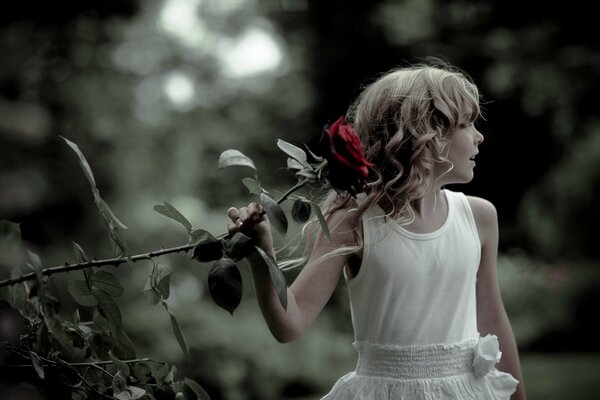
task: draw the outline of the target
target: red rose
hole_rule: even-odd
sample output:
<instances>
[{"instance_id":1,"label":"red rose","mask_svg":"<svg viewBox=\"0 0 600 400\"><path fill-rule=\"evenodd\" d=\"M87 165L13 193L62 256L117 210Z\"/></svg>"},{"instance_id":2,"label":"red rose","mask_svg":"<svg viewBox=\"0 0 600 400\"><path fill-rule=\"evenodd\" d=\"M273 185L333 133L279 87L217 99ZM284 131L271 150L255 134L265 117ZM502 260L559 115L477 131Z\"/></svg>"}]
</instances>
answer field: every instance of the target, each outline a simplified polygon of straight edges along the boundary
<instances>
[{"instance_id":1,"label":"red rose","mask_svg":"<svg viewBox=\"0 0 600 400\"><path fill-rule=\"evenodd\" d=\"M325 127L319 144L322 155L328 162L326 173L327 178L334 189L347 191L353 195L362 191L368 176L368 167L374 165L366 160L360 139L352 126L344 123L345 116L341 116L339 119L329 126Z\"/></svg>"}]
</instances>

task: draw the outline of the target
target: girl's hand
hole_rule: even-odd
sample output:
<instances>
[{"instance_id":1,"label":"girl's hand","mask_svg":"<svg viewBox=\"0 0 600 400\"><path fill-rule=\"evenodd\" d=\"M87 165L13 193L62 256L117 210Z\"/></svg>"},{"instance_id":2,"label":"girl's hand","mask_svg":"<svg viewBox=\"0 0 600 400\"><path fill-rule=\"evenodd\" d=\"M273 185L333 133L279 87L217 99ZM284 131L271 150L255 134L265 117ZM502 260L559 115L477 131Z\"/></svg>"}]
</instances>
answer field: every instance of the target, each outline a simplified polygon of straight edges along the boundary
<instances>
[{"instance_id":1,"label":"girl's hand","mask_svg":"<svg viewBox=\"0 0 600 400\"><path fill-rule=\"evenodd\" d=\"M228 232L233 235L237 232L241 232L251 237L255 240L257 245L270 255L274 256L273 242L269 220L263 209L259 204L252 202L246 207L238 208L232 207L228 209L227 214L231 221L227 223Z\"/></svg>"}]
</instances>

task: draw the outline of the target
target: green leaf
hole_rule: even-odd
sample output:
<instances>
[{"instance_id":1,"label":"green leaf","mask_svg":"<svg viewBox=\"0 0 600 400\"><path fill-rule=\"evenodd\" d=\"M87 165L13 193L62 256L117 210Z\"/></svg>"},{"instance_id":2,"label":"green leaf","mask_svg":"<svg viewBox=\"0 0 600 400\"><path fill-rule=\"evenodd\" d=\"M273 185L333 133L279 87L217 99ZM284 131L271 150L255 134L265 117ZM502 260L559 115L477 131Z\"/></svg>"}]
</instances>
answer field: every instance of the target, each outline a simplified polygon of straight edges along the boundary
<instances>
[{"instance_id":1,"label":"green leaf","mask_svg":"<svg viewBox=\"0 0 600 400\"><path fill-rule=\"evenodd\" d=\"M211 234L204 230L198 229L193 232L194 237L198 240L194 250L192 258L200 262L207 262L217 260L221 258L223 254L223 245L222 241L216 238Z\"/></svg>"},{"instance_id":2,"label":"green leaf","mask_svg":"<svg viewBox=\"0 0 600 400\"><path fill-rule=\"evenodd\" d=\"M237 308L241 301L242 293L242 277L234 261L229 258L224 258L214 263L209 272L208 279L209 292L214 302L219 306L233 315L233 311Z\"/></svg>"},{"instance_id":3,"label":"green leaf","mask_svg":"<svg viewBox=\"0 0 600 400\"><path fill-rule=\"evenodd\" d=\"M64 354L67 361L82 361L84 358L86 353L86 349L74 347L72 342L64 331L62 322L64 321L53 312L51 307L47 306L44 306L43 315L44 323L48 332L56 342L58 346L58 350Z\"/></svg>"},{"instance_id":4,"label":"green leaf","mask_svg":"<svg viewBox=\"0 0 600 400\"><path fill-rule=\"evenodd\" d=\"M303 170L305 167L299 162L292 158L288 158L287 161L287 168L291 170Z\"/></svg>"},{"instance_id":5,"label":"green leaf","mask_svg":"<svg viewBox=\"0 0 600 400\"><path fill-rule=\"evenodd\" d=\"M186 377L184 380L185 385L196 395L197 400L210 400L209 396L206 392L198 383L191 379Z\"/></svg>"},{"instance_id":6,"label":"green leaf","mask_svg":"<svg viewBox=\"0 0 600 400\"><path fill-rule=\"evenodd\" d=\"M259 195L264 192L259 182L255 179L247 177L246 177L242 179L242 183L246 186L251 194L254 194Z\"/></svg>"},{"instance_id":7,"label":"green leaf","mask_svg":"<svg viewBox=\"0 0 600 400\"><path fill-rule=\"evenodd\" d=\"M256 167L251 159L239 151L234 149L230 149L223 152L220 156L218 162L218 168L220 169L233 166L241 166L248 167L256 171Z\"/></svg>"},{"instance_id":8,"label":"green leaf","mask_svg":"<svg viewBox=\"0 0 600 400\"><path fill-rule=\"evenodd\" d=\"M311 212L311 204L303 198L298 198L293 204L292 208L291 213L293 220L299 223L305 223L310 218Z\"/></svg>"},{"instance_id":9,"label":"green leaf","mask_svg":"<svg viewBox=\"0 0 600 400\"><path fill-rule=\"evenodd\" d=\"M40 379L45 379L45 374L42 362L38 355L34 352L30 351L29 353L30 355L30 359L35 370Z\"/></svg>"},{"instance_id":10,"label":"green leaf","mask_svg":"<svg viewBox=\"0 0 600 400\"><path fill-rule=\"evenodd\" d=\"M110 237L113 242L117 247L121 256L124 256L128 254L128 250L127 245L125 241L122 237L117 227L114 226L114 221L105 216L104 210L101 213L105 221L106 226Z\"/></svg>"},{"instance_id":11,"label":"green leaf","mask_svg":"<svg viewBox=\"0 0 600 400\"><path fill-rule=\"evenodd\" d=\"M14 223L10 221L6 220L0 220L0 243L3 244L4 248L9 249L11 252L17 249L21 242L21 232L19 223Z\"/></svg>"},{"instance_id":12,"label":"green leaf","mask_svg":"<svg viewBox=\"0 0 600 400\"><path fill-rule=\"evenodd\" d=\"M260 196L262 206L266 212L272 225L281 233L285 235L287 231L288 223L287 218L284 212L280 206L277 202L267 195L263 193Z\"/></svg>"},{"instance_id":13,"label":"green leaf","mask_svg":"<svg viewBox=\"0 0 600 400\"><path fill-rule=\"evenodd\" d=\"M187 342L179 324L174 315L169 312L173 332L184 354L187 356L189 355L189 351L188 347Z\"/></svg>"},{"instance_id":14,"label":"green leaf","mask_svg":"<svg viewBox=\"0 0 600 400\"><path fill-rule=\"evenodd\" d=\"M276 261L259 246L255 246L256 251L257 251L268 268L269 273L275 289L277 293L281 303L284 309L287 309L287 283L285 278Z\"/></svg>"},{"instance_id":15,"label":"green leaf","mask_svg":"<svg viewBox=\"0 0 600 400\"><path fill-rule=\"evenodd\" d=\"M176 208L166 201L164 201L162 205L156 205L152 208L157 212L182 224L186 228L188 232L192 232L192 226L188 219L176 209Z\"/></svg>"},{"instance_id":16,"label":"green leaf","mask_svg":"<svg viewBox=\"0 0 600 400\"><path fill-rule=\"evenodd\" d=\"M116 399L121 400L135 400L139 399L145 395L145 390L137 387L128 385L126 379L120 370L113 376L112 385L113 391L113 395Z\"/></svg>"},{"instance_id":17,"label":"green leaf","mask_svg":"<svg viewBox=\"0 0 600 400\"><path fill-rule=\"evenodd\" d=\"M155 273L156 273L155 280L156 284L156 288L160 293L164 299L168 299L170 292L170 277L173 271L167 266L161 263L158 263Z\"/></svg>"},{"instance_id":18,"label":"green leaf","mask_svg":"<svg viewBox=\"0 0 600 400\"><path fill-rule=\"evenodd\" d=\"M159 295L157 291L153 285L153 279L152 275L149 275L146 279L144 290L143 292L147 300L151 305L155 305L159 303L160 299Z\"/></svg>"},{"instance_id":19,"label":"green leaf","mask_svg":"<svg viewBox=\"0 0 600 400\"><path fill-rule=\"evenodd\" d=\"M322 212L319 206L313 202L310 202L311 205L317 218L320 225L324 233L329 240L331 240L331 234L329 228Z\"/></svg>"},{"instance_id":20,"label":"green leaf","mask_svg":"<svg viewBox=\"0 0 600 400\"><path fill-rule=\"evenodd\" d=\"M295 174L298 176L304 177L309 179L315 181L319 179L319 175L313 170L304 169L299 171Z\"/></svg>"},{"instance_id":21,"label":"green leaf","mask_svg":"<svg viewBox=\"0 0 600 400\"><path fill-rule=\"evenodd\" d=\"M78 156L80 165L84 172L91 186L95 188L96 184L92 171L89 164L77 145L62 136L59 135L71 148Z\"/></svg>"},{"instance_id":22,"label":"green leaf","mask_svg":"<svg viewBox=\"0 0 600 400\"><path fill-rule=\"evenodd\" d=\"M71 242L73 243L74 250L76 257L77 262L80 263L87 262L88 260L87 256L86 256L85 252L80 245L75 242Z\"/></svg>"},{"instance_id":23,"label":"green leaf","mask_svg":"<svg viewBox=\"0 0 600 400\"><path fill-rule=\"evenodd\" d=\"M108 205L102 198L98 198L102 206L108 213L110 218L115 222L116 222L119 227L125 230L128 230L128 227L126 226L117 218Z\"/></svg>"},{"instance_id":24,"label":"green leaf","mask_svg":"<svg viewBox=\"0 0 600 400\"><path fill-rule=\"evenodd\" d=\"M94 331L101 332L105 332L110 330L110 322L103 316L98 312L94 312L93 322L94 324L97 329Z\"/></svg>"},{"instance_id":25,"label":"green leaf","mask_svg":"<svg viewBox=\"0 0 600 400\"><path fill-rule=\"evenodd\" d=\"M99 311L103 314L102 315L114 323L118 328L122 328L122 322L120 309L114 299L109 295L102 291L98 290L94 292L97 299Z\"/></svg>"},{"instance_id":26,"label":"green leaf","mask_svg":"<svg viewBox=\"0 0 600 400\"><path fill-rule=\"evenodd\" d=\"M128 364L120 360L113 354L112 350L109 350L109 355L113 363L126 379L130 374L130 369Z\"/></svg>"},{"instance_id":27,"label":"green leaf","mask_svg":"<svg viewBox=\"0 0 600 400\"><path fill-rule=\"evenodd\" d=\"M170 370L170 367L168 363L153 363L151 366L151 373L154 378L157 382L159 386L164 382L168 375Z\"/></svg>"},{"instance_id":28,"label":"green leaf","mask_svg":"<svg viewBox=\"0 0 600 400\"><path fill-rule=\"evenodd\" d=\"M225 252L228 257L235 261L242 259L249 255L253 250L253 240L248 236L240 232L236 232L230 240L228 241Z\"/></svg>"},{"instance_id":29,"label":"green leaf","mask_svg":"<svg viewBox=\"0 0 600 400\"><path fill-rule=\"evenodd\" d=\"M140 384L145 384L152 379L151 369L148 363L144 362L137 362L132 368L132 374L135 378Z\"/></svg>"},{"instance_id":30,"label":"green leaf","mask_svg":"<svg viewBox=\"0 0 600 400\"><path fill-rule=\"evenodd\" d=\"M116 341L114 345L112 350L116 356L122 359L136 359L136 352L135 347L132 341L122 329L117 329L115 337Z\"/></svg>"},{"instance_id":31,"label":"green leaf","mask_svg":"<svg viewBox=\"0 0 600 400\"><path fill-rule=\"evenodd\" d=\"M90 290L86 281L84 280L70 280L67 282L68 290L71 295L75 301L79 304L83 306L92 307L97 305L97 301L95 296Z\"/></svg>"},{"instance_id":32,"label":"green leaf","mask_svg":"<svg viewBox=\"0 0 600 400\"><path fill-rule=\"evenodd\" d=\"M40 257L35 253L30 250L27 250L29 257L32 262L35 269L41 269L42 267L42 263Z\"/></svg>"},{"instance_id":33,"label":"green leaf","mask_svg":"<svg viewBox=\"0 0 600 400\"><path fill-rule=\"evenodd\" d=\"M277 146L289 156L300 163L303 167L310 168L310 166L307 161L307 157L306 152L302 149L292 144L282 140L278 138L277 142Z\"/></svg>"},{"instance_id":34,"label":"green leaf","mask_svg":"<svg viewBox=\"0 0 600 400\"><path fill-rule=\"evenodd\" d=\"M119 297L124 293L124 289L116 277L111 273L106 271L100 270L95 273L91 278L91 281L94 287L109 295L113 297Z\"/></svg>"}]
</instances>

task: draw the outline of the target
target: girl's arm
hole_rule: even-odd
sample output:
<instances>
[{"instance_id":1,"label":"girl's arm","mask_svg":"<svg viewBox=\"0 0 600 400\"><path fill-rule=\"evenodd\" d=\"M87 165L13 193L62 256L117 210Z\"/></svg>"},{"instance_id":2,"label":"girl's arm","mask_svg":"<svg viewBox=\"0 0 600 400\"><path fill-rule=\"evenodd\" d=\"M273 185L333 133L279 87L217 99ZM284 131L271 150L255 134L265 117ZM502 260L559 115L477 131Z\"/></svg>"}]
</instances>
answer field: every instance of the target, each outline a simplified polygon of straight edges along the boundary
<instances>
[{"instance_id":1,"label":"girl's arm","mask_svg":"<svg viewBox=\"0 0 600 400\"><path fill-rule=\"evenodd\" d=\"M512 398L518 400L525 400L526 398L517 345L501 296L497 275L497 262L498 240L499 236L497 212L493 204L486 200L474 197L468 197L474 215L481 242L482 250L481 259L477 277L477 317L479 333L484 337L487 333L498 335L502 357L497 369L510 373L520 382L515 393Z\"/></svg>"},{"instance_id":2,"label":"girl's arm","mask_svg":"<svg viewBox=\"0 0 600 400\"><path fill-rule=\"evenodd\" d=\"M280 342L288 342L300 337L316 318L328 301L337 285L349 256L348 254L332 256L324 259L320 258L343 246L351 245L354 241L353 226L346 210L337 210L328 219L331 235L331 241L320 232L316 238L309 237L309 247L310 251L308 262L287 291L288 302L287 311L283 309L272 282L268 271L258 254L253 254L247 257L251 268L257 299L266 322L273 336ZM253 236L260 247L271 256L275 257L269 221L267 215L261 216L260 207L254 202L248 206L240 209L231 208L227 211L231 221L228 225L229 232L234 233L241 230L245 233Z\"/></svg>"}]
</instances>

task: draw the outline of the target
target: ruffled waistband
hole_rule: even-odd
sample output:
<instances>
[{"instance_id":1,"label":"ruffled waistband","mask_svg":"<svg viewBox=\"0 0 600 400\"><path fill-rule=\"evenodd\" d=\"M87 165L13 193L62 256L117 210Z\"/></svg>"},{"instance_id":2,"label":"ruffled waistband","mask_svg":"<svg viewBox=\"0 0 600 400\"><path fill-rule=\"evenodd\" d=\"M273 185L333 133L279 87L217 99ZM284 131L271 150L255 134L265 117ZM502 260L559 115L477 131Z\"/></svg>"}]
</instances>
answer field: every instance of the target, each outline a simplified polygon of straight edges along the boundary
<instances>
[{"instance_id":1,"label":"ruffled waistband","mask_svg":"<svg viewBox=\"0 0 600 400\"><path fill-rule=\"evenodd\" d=\"M358 342L353 343L358 352L358 362L356 370L340 378L328 394L321 400L380 400L384 399L405 400L467 400L509 400L519 383L512 375L496 370L495 366L501 356L497 337L492 334L484 337L459 343L424 346L399 346Z\"/></svg>"},{"instance_id":2,"label":"ruffled waistband","mask_svg":"<svg viewBox=\"0 0 600 400\"><path fill-rule=\"evenodd\" d=\"M358 360L356 370L356 375L404 379L423 379L437 377L441 378L473 372L473 362L475 355L475 349L478 339L473 339L453 344L414 346L402 346L378 344L358 341L353 344L358 353Z\"/></svg>"}]
</instances>

